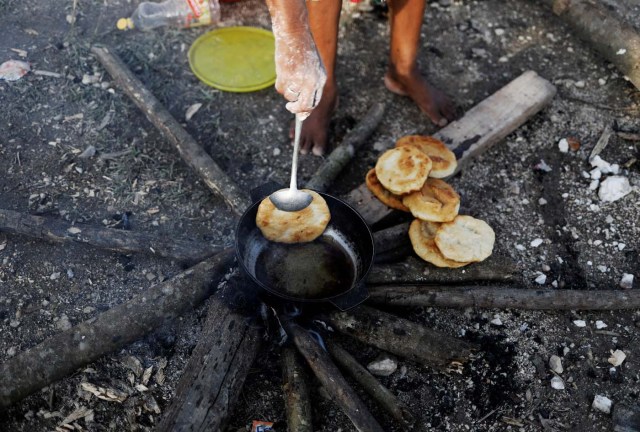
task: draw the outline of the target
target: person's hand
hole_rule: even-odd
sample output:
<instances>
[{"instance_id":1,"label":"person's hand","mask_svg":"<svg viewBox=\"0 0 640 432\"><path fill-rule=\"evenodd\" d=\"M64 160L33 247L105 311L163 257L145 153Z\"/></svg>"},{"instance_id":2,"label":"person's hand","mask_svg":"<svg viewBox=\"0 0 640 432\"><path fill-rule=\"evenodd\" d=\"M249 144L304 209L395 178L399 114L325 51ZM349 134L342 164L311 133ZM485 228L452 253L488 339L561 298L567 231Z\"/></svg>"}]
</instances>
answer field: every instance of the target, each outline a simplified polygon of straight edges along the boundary
<instances>
[{"instance_id":1,"label":"person's hand","mask_svg":"<svg viewBox=\"0 0 640 432\"><path fill-rule=\"evenodd\" d=\"M301 29L294 33L276 35L275 63L277 76L275 85L276 89L288 102L285 107L294 114L300 115L303 119L307 117L320 100L326 79L326 72L320 58L311 35L308 29Z\"/></svg>"}]
</instances>

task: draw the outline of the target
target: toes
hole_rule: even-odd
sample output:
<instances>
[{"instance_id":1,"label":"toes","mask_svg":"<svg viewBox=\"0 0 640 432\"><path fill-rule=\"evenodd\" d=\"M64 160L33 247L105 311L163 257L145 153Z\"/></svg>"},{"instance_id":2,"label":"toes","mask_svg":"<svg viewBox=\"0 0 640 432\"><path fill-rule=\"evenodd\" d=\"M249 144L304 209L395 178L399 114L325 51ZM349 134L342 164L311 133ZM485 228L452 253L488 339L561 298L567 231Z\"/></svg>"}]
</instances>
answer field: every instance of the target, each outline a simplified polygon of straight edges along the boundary
<instances>
[{"instance_id":1,"label":"toes","mask_svg":"<svg viewBox=\"0 0 640 432\"><path fill-rule=\"evenodd\" d=\"M313 146L312 151L312 153L317 156L323 156L325 153L325 149L326 145L317 143Z\"/></svg>"},{"instance_id":2,"label":"toes","mask_svg":"<svg viewBox=\"0 0 640 432\"><path fill-rule=\"evenodd\" d=\"M312 143L312 141L307 139L303 137L301 137L300 142L300 154L307 155L311 149Z\"/></svg>"}]
</instances>

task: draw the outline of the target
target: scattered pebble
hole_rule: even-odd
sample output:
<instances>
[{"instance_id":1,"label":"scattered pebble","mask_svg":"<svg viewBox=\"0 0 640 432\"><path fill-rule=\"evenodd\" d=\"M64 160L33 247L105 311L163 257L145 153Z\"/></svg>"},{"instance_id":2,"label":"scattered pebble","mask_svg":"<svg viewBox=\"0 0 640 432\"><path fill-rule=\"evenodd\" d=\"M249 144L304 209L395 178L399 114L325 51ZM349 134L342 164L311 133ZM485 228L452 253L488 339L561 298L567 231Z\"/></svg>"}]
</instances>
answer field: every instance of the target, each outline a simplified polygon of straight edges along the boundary
<instances>
[{"instance_id":1,"label":"scattered pebble","mask_svg":"<svg viewBox=\"0 0 640 432\"><path fill-rule=\"evenodd\" d=\"M541 160L539 163L534 166L534 169L545 172L549 172L553 170L552 169L544 160Z\"/></svg>"},{"instance_id":2,"label":"scattered pebble","mask_svg":"<svg viewBox=\"0 0 640 432\"><path fill-rule=\"evenodd\" d=\"M17 351L15 347L11 347L7 349L6 354L9 357L14 357Z\"/></svg>"},{"instance_id":3,"label":"scattered pebble","mask_svg":"<svg viewBox=\"0 0 640 432\"><path fill-rule=\"evenodd\" d=\"M626 358L626 354L622 351L618 349L619 350L611 351L611 356L608 360L609 363L616 367L621 365L624 361Z\"/></svg>"},{"instance_id":4,"label":"scattered pebble","mask_svg":"<svg viewBox=\"0 0 640 432\"><path fill-rule=\"evenodd\" d=\"M185 116L185 120L188 121L195 115L202 106L202 103L196 103L192 105L186 110Z\"/></svg>"},{"instance_id":5,"label":"scattered pebble","mask_svg":"<svg viewBox=\"0 0 640 432\"><path fill-rule=\"evenodd\" d=\"M497 36L501 36L505 34L505 30L501 28L496 28L494 31Z\"/></svg>"},{"instance_id":6,"label":"scattered pebble","mask_svg":"<svg viewBox=\"0 0 640 432\"><path fill-rule=\"evenodd\" d=\"M497 326L502 326L503 324L499 316L497 315L495 315L493 320L490 321L491 324Z\"/></svg>"},{"instance_id":7,"label":"scattered pebble","mask_svg":"<svg viewBox=\"0 0 640 432\"><path fill-rule=\"evenodd\" d=\"M540 246L543 242L543 240L539 238L535 239L530 243L531 248L532 247L536 247Z\"/></svg>"},{"instance_id":8,"label":"scattered pebble","mask_svg":"<svg viewBox=\"0 0 640 432\"><path fill-rule=\"evenodd\" d=\"M72 326L71 322L70 322L68 317L66 314L62 314L56 323L56 328L63 331L70 329Z\"/></svg>"},{"instance_id":9,"label":"scattered pebble","mask_svg":"<svg viewBox=\"0 0 640 432\"><path fill-rule=\"evenodd\" d=\"M590 159L591 166L598 169L603 174L618 174L619 170L619 164L611 164L603 159L598 155L597 155Z\"/></svg>"},{"instance_id":10,"label":"scattered pebble","mask_svg":"<svg viewBox=\"0 0 640 432\"><path fill-rule=\"evenodd\" d=\"M610 399L605 396L600 395L596 395L594 398L592 405L592 408L597 410L608 414L611 412L612 402Z\"/></svg>"},{"instance_id":11,"label":"scattered pebble","mask_svg":"<svg viewBox=\"0 0 640 432\"><path fill-rule=\"evenodd\" d=\"M72 269L67 269L66 273L68 278L71 279L74 277L74 273Z\"/></svg>"},{"instance_id":12,"label":"scattered pebble","mask_svg":"<svg viewBox=\"0 0 640 432\"><path fill-rule=\"evenodd\" d=\"M595 324L597 329L602 329L608 327L603 321L599 320L597 320Z\"/></svg>"},{"instance_id":13,"label":"scattered pebble","mask_svg":"<svg viewBox=\"0 0 640 432\"><path fill-rule=\"evenodd\" d=\"M96 149L93 145L89 145L82 153L78 155L78 158L84 159L88 159L96 155Z\"/></svg>"},{"instance_id":14,"label":"scattered pebble","mask_svg":"<svg viewBox=\"0 0 640 432\"><path fill-rule=\"evenodd\" d=\"M386 353L382 353L374 360L367 365L367 369L374 375L383 376L388 376L392 374L397 370L398 364L396 359Z\"/></svg>"},{"instance_id":15,"label":"scattered pebble","mask_svg":"<svg viewBox=\"0 0 640 432\"><path fill-rule=\"evenodd\" d=\"M547 276L545 274L541 274L535 278L535 282L538 284L543 285L547 282L546 281Z\"/></svg>"},{"instance_id":16,"label":"scattered pebble","mask_svg":"<svg viewBox=\"0 0 640 432\"><path fill-rule=\"evenodd\" d=\"M564 390L565 388L564 381L558 376L554 376L551 380L551 387L557 390Z\"/></svg>"},{"instance_id":17,"label":"scattered pebble","mask_svg":"<svg viewBox=\"0 0 640 432\"><path fill-rule=\"evenodd\" d=\"M59 279L59 278L61 274L60 272L55 272L51 274L49 278L51 280L55 280Z\"/></svg>"},{"instance_id":18,"label":"scattered pebble","mask_svg":"<svg viewBox=\"0 0 640 432\"><path fill-rule=\"evenodd\" d=\"M549 272L551 269L549 265L545 264L544 263L541 267L543 272Z\"/></svg>"},{"instance_id":19,"label":"scattered pebble","mask_svg":"<svg viewBox=\"0 0 640 432\"><path fill-rule=\"evenodd\" d=\"M541 197L538 201L539 205L545 205L549 202L546 199Z\"/></svg>"},{"instance_id":20,"label":"scattered pebble","mask_svg":"<svg viewBox=\"0 0 640 432\"><path fill-rule=\"evenodd\" d=\"M574 320L573 322L576 327L586 327L586 321L584 320Z\"/></svg>"},{"instance_id":21,"label":"scattered pebble","mask_svg":"<svg viewBox=\"0 0 640 432\"><path fill-rule=\"evenodd\" d=\"M607 266L603 265L598 265L597 268L600 272L605 273L607 272Z\"/></svg>"},{"instance_id":22,"label":"scattered pebble","mask_svg":"<svg viewBox=\"0 0 640 432\"><path fill-rule=\"evenodd\" d=\"M561 359L560 357L556 355L552 355L549 360L549 366L551 370L558 374L562 374L563 372L563 368L562 364Z\"/></svg>"},{"instance_id":23,"label":"scattered pebble","mask_svg":"<svg viewBox=\"0 0 640 432\"><path fill-rule=\"evenodd\" d=\"M626 49L623 48L619 49L616 53L616 55L624 55L627 51Z\"/></svg>"},{"instance_id":24,"label":"scattered pebble","mask_svg":"<svg viewBox=\"0 0 640 432\"><path fill-rule=\"evenodd\" d=\"M15 319L13 320L11 320L9 324L11 328L16 328L20 325L20 321Z\"/></svg>"},{"instance_id":25,"label":"scattered pebble","mask_svg":"<svg viewBox=\"0 0 640 432\"><path fill-rule=\"evenodd\" d=\"M620 287L624 288L625 289L630 289L633 287L634 275L632 274L624 273L621 279L620 283Z\"/></svg>"},{"instance_id":26,"label":"scattered pebble","mask_svg":"<svg viewBox=\"0 0 640 432\"><path fill-rule=\"evenodd\" d=\"M586 85L584 81L581 80L576 82L575 81L574 86L577 88L584 88Z\"/></svg>"},{"instance_id":27,"label":"scattered pebble","mask_svg":"<svg viewBox=\"0 0 640 432\"><path fill-rule=\"evenodd\" d=\"M618 200L630 193L632 189L628 179L622 176L611 176L602 181L599 188L598 195L601 200L607 202L613 202Z\"/></svg>"},{"instance_id":28,"label":"scattered pebble","mask_svg":"<svg viewBox=\"0 0 640 432\"><path fill-rule=\"evenodd\" d=\"M522 245L520 244L516 244L515 247L518 251L523 251L527 249Z\"/></svg>"},{"instance_id":29,"label":"scattered pebble","mask_svg":"<svg viewBox=\"0 0 640 432\"><path fill-rule=\"evenodd\" d=\"M273 156L278 156L282 153L281 152L280 148L277 147L273 149Z\"/></svg>"},{"instance_id":30,"label":"scattered pebble","mask_svg":"<svg viewBox=\"0 0 640 432\"><path fill-rule=\"evenodd\" d=\"M567 140L567 139L564 138L559 141L558 146L559 150L563 153L567 153L569 149L569 144Z\"/></svg>"}]
</instances>

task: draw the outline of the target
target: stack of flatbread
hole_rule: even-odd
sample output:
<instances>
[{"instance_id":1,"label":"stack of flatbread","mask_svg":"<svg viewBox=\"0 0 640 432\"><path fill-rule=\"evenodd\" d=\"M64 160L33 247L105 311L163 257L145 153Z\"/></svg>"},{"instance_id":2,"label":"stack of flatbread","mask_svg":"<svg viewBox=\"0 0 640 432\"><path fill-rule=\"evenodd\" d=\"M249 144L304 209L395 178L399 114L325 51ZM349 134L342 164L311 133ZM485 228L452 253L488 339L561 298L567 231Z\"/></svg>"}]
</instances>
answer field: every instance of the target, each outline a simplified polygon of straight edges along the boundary
<instances>
[{"instance_id":1,"label":"stack of flatbread","mask_svg":"<svg viewBox=\"0 0 640 432\"><path fill-rule=\"evenodd\" d=\"M495 233L486 222L469 216L459 215L460 197L451 186L442 179L454 173L457 166L456 156L441 141L429 136L410 135L399 139L394 148L385 152L378 160L375 167L368 172L366 178L367 187L381 202L391 208L412 213L415 218L409 229L410 240L415 251L422 259L439 267L461 267L474 262L482 261L491 255L495 239Z\"/></svg>"}]
</instances>

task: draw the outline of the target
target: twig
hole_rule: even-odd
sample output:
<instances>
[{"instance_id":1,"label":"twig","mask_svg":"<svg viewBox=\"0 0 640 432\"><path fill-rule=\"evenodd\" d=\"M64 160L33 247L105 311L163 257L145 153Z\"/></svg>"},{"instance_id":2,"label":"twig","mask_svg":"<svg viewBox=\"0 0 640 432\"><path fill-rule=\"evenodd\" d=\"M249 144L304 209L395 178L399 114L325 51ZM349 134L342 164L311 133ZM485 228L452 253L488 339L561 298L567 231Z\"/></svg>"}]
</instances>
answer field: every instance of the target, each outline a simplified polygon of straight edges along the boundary
<instances>
[{"instance_id":1,"label":"twig","mask_svg":"<svg viewBox=\"0 0 640 432\"><path fill-rule=\"evenodd\" d=\"M589 157L589 161L592 161L595 157L601 153L608 144L613 131L611 124L607 124L596 144L591 152Z\"/></svg>"},{"instance_id":2,"label":"twig","mask_svg":"<svg viewBox=\"0 0 640 432\"><path fill-rule=\"evenodd\" d=\"M368 288L370 295L369 300L373 303L400 306L464 308L468 307L540 310L601 310L634 309L640 308L640 290L592 290L588 291L512 288L489 286L405 286L382 285Z\"/></svg>"},{"instance_id":3,"label":"twig","mask_svg":"<svg viewBox=\"0 0 640 432\"><path fill-rule=\"evenodd\" d=\"M222 246L203 242L196 242L179 239L173 239L165 235L159 236L154 234L95 227L77 224L73 225L60 220L0 209L0 232L25 235L36 239L66 243L84 243L101 248L125 253L140 252L193 263L198 262L221 251Z\"/></svg>"},{"instance_id":4,"label":"twig","mask_svg":"<svg viewBox=\"0 0 640 432\"><path fill-rule=\"evenodd\" d=\"M405 426L410 427L414 424L415 419L407 407L401 402L349 353L336 343L330 340L325 342L331 355L337 363L365 389L369 395L373 398L397 420Z\"/></svg>"},{"instance_id":5,"label":"twig","mask_svg":"<svg viewBox=\"0 0 640 432\"><path fill-rule=\"evenodd\" d=\"M347 382L329 356L311 336L300 326L292 322L285 322L285 329L302 355L305 359L316 376L335 402L339 405L352 422L356 429L361 432L382 432L383 430L364 404Z\"/></svg>"},{"instance_id":6,"label":"twig","mask_svg":"<svg viewBox=\"0 0 640 432\"><path fill-rule=\"evenodd\" d=\"M173 146L188 165L193 168L208 187L223 198L236 214L240 215L250 206L251 202L246 192L233 182L205 151L182 127L169 112L155 97L135 76L110 48L94 46L91 50L115 81L144 113L147 117Z\"/></svg>"},{"instance_id":7,"label":"twig","mask_svg":"<svg viewBox=\"0 0 640 432\"><path fill-rule=\"evenodd\" d=\"M233 251L228 249L164 282L155 285L122 304L100 314L92 320L83 322L67 330L54 335L32 348L19 354L0 365L0 374L2 381L0 388L0 408L9 406L45 386L66 376L82 366L94 361L103 355L121 348L145 335L167 320L179 315L201 303L211 293L216 281L224 275L233 259Z\"/></svg>"}]
</instances>

